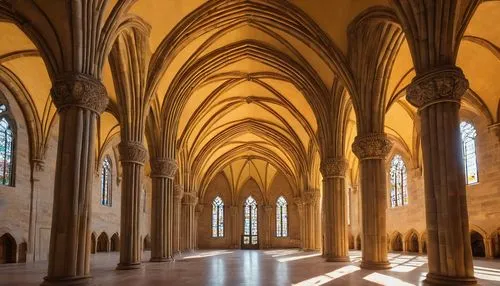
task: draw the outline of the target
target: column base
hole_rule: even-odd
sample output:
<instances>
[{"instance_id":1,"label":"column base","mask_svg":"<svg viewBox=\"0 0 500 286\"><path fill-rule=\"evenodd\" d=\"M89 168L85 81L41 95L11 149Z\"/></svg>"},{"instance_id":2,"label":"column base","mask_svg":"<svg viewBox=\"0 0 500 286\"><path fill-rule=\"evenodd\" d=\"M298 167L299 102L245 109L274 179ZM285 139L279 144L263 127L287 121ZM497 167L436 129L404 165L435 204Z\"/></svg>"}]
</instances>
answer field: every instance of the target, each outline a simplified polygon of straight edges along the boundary
<instances>
[{"instance_id":1,"label":"column base","mask_svg":"<svg viewBox=\"0 0 500 286\"><path fill-rule=\"evenodd\" d=\"M362 261L360 265L360 268L371 270L379 270L390 269L391 267L390 263L388 261L382 262L376 262L366 261Z\"/></svg>"},{"instance_id":2,"label":"column base","mask_svg":"<svg viewBox=\"0 0 500 286\"><path fill-rule=\"evenodd\" d=\"M116 270L128 270L139 269L143 267L140 261L136 263L119 263L116 268Z\"/></svg>"},{"instance_id":3,"label":"column base","mask_svg":"<svg viewBox=\"0 0 500 286\"><path fill-rule=\"evenodd\" d=\"M446 276L430 273L428 273L425 280L423 282L424 285L473 285L477 284L477 280L473 277L460 277Z\"/></svg>"},{"instance_id":4,"label":"column base","mask_svg":"<svg viewBox=\"0 0 500 286\"><path fill-rule=\"evenodd\" d=\"M337 257L333 256L325 256L326 260L326 262L350 262L350 258L347 256L341 256Z\"/></svg>"},{"instance_id":5,"label":"column base","mask_svg":"<svg viewBox=\"0 0 500 286\"><path fill-rule=\"evenodd\" d=\"M154 257L150 259L150 262L173 262L176 260L172 257Z\"/></svg>"},{"instance_id":6,"label":"column base","mask_svg":"<svg viewBox=\"0 0 500 286\"><path fill-rule=\"evenodd\" d=\"M87 285L90 285L92 280L91 276L89 275L87 276L81 276L73 277L75 276L67 277L44 277L44 281L41 284L41 286L64 285L79 286Z\"/></svg>"}]
</instances>

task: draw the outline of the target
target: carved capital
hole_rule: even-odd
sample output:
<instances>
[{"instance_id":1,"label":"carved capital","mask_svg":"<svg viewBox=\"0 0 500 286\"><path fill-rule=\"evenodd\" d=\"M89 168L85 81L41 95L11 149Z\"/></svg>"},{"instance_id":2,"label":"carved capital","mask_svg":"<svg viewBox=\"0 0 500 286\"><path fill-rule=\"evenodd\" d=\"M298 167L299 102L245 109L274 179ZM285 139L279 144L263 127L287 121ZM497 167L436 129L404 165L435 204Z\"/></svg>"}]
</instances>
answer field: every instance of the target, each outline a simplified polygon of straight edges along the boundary
<instances>
[{"instance_id":1,"label":"carved capital","mask_svg":"<svg viewBox=\"0 0 500 286\"><path fill-rule=\"evenodd\" d=\"M166 158L156 158L158 159L154 159L150 162L152 170L151 177L161 177L165 178L174 179L176 173L178 169L178 167L177 163L174 159Z\"/></svg>"},{"instance_id":2,"label":"carved capital","mask_svg":"<svg viewBox=\"0 0 500 286\"><path fill-rule=\"evenodd\" d=\"M33 158L32 161L34 171L41 172L43 172L45 167L45 163L43 159Z\"/></svg>"},{"instance_id":3,"label":"carved capital","mask_svg":"<svg viewBox=\"0 0 500 286\"><path fill-rule=\"evenodd\" d=\"M120 156L120 161L123 163L134 163L144 165L147 157L147 151L141 142L135 142L129 141L131 142L122 142L118 145Z\"/></svg>"},{"instance_id":4,"label":"carved capital","mask_svg":"<svg viewBox=\"0 0 500 286\"><path fill-rule=\"evenodd\" d=\"M178 201L181 201L184 195L184 186L180 184L176 184L174 188L174 199Z\"/></svg>"},{"instance_id":5,"label":"carved capital","mask_svg":"<svg viewBox=\"0 0 500 286\"><path fill-rule=\"evenodd\" d=\"M304 200L306 204L312 204L317 203L320 201L321 195L319 191L306 191L308 192L304 192Z\"/></svg>"},{"instance_id":6,"label":"carved capital","mask_svg":"<svg viewBox=\"0 0 500 286\"><path fill-rule=\"evenodd\" d=\"M108 99L106 90L104 86L100 81L89 75L78 73L66 73L56 78L51 89L51 95L54 103L58 110L59 111L69 107L78 107L90 110L100 115L107 107L109 99Z\"/></svg>"},{"instance_id":7,"label":"carved capital","mask_svg":"<svg viewBox=\"0 0 500 286\"><path fill-rule=\"evenodd\" d=\"M190 205L195 206L198 202L198 198L196 192L184 192L183 200L182 203L186 205Z\"/></svg>"},{"instance_id":8,"label":"carved capital","mask_svg":"<svg viewBox=\"0 0 500 286\"><path fill-rule=\"evenodd\" d=\"M357 135L352 146L352 150L357 157L361 160L376 159L384 159L390 151L392 146L392 142L388 139L386 135L382 133L373 133L365 135Z\"/></svg>"},{"instance_id":9,"label":"carved capital","mask_svg":"<svg viewBox=\"0 0 500 286\"><path fill-rule=\"evenodd\" d=\"M442 102L451 102L460 103L461 98L469 87L469 82L465 77L461 69L454 67L449 67L431 71L422 75L415 77L407 89L407 100L413 105L421 110L434 104Z\"/></svg>"},{"instance_id":10,"label":"carved capital","mask_svg":"<svg viewBox=\"0 0 500 286\"><path fill-rule=\"evenodd\" d=\"M341 178L345 177L345 173L347 169L348 165L347 161L342 157L331 157L324 159L321 163L320 170L323 176L323 178L334 178L336 177Z\"/></svg>"}]
</instances>

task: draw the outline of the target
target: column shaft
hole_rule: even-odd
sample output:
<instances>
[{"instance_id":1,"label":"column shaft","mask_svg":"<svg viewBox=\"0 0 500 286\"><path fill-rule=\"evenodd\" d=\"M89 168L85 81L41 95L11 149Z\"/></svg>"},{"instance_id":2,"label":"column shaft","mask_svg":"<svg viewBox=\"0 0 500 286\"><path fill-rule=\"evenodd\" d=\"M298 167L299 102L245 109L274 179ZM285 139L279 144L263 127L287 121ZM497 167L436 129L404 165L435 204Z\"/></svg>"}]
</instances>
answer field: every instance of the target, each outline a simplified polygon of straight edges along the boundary
<instances>
[{"instance_id":1,"label":"column shaft","mask_svg":"<svg viewBox=\"0 0 500 286\"><path fill-rule=\"evenodd\" d=\"M122 142L119 145L120 157L123 175L121 199L121 211L120 230L121 234L120 245L120 261L117 267L118 270L136 269L141 267L141 249L140 228L141 200L143 171L143 167L146 157L146 151L141 142Z\"/></svg>"},{"instance_id":2,"label":"column shaft","mask_svg":"<svg viewBox=\"0 0 500 286\"><path fill-rule=\"evenodd\" d=\"M173 216L173 254L179 254L181 251L180 245L181 243L181 213L182 203L183 191L182 186L178 185L175 189L174 197Z\"/></svg>"},{"instance_id":3,"label":"column shaft","mask_svg":"<svg viewBox=\"0 0 500 286\"><path fill-rule=\"evenodd\" d=\"M347 236L346 200L345 193L345 179L344 179L347 162L342 158L328 158L322 162L321 170L323 174L323 198L324 228L323 233L325 237L323 249L324 255L327 261L332 262L342 262L349 261L348 251Z\"/></svg>"},{"instance_id":4,"label":"column shaft","mask_svg":"<svg viewBox=\"0 0 500 286\"><path fill-rule=\"evenodd\" d=\"M186 197L183 199L185 200L182 204L182 236L183 240L181 244L182 250L189 251L194 251L196 247L195 242L195 236L194 238L195 232L194 228L195 226L195 204L189 200L191 199Z\"/></svg>"},{"instance_id":5,"label":"column shaft","mask_svg":"<svg viewBox=\"0 0 500 286\"><path fill-rule=\"evenodd\" d=\"M153 205L152 203L151 230L152 245L151 254L151 262L173 261L173 223L174 191L174 183L173 179L177 170L177 163L171 159L151 159L152 173L152 195Z\"/></svg>"},{"instance_id":6,"label":"column shaft","mask_svg":"<svg viewBox=\"0 0 500 286\"><path fill-rule=\"evenodd\" d=\"M465 183L464 166L459 125L460 120L459 116L460 100L468 87L468 83L461 70L455 67L447 67L419 75L414 79L408 90L407 98L409 102L418 107L421 122L425 188L425 198L427 233L427 247L429 272L424 282L430 284L475 284L469 230Z\"/></svg>"},{"instance_id":7,"label":"column shaft","mask_svg":"<svg viewBox=\"0 0 500 286\"><path fill-rule=\"evenodd\" d=\"M385 163L384 159L391 149L392 144L387 138L385 134L377 133L371 133L357 136L353 145L353 151L360 160L361 206L362 204L362 258L361 267L368 269L385 269L390 268L387 256L386 213L387 205L387 195L386 182Z\"/></svg>"},{"instance_id":8,"label":"column shaft","mask_svg":"<svg viewBox=\"0 0 500 286\"><path fill-rule=\"evenodd\" d=\"M108 100L104 86L98 81L86 75L78 74L65 74L54 81L52 92L52 98L59 111L59 135L54 190L54 194L48 272L44 285L52 284L85 283L90 276L89 256L90 252L90 235L91 205L90 200L92 191L93 175L95 160L95 146L96 122L98 115L106 108Z\"/></svg>"}]
</instances>

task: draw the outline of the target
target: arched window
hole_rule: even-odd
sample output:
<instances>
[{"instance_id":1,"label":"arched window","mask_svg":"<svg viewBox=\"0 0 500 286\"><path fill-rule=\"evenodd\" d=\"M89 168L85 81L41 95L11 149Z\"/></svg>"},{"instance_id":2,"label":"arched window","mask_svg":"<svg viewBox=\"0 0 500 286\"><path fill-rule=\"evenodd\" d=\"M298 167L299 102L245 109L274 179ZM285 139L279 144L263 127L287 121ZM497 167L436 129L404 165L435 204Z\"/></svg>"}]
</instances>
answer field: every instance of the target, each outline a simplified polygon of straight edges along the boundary
<instances>
[{"instance_id":1,"label":"arched window","mask_svg":"<svg viewBox=\"0 0 500 286\"><path fill-rule=\"evenodd\" d=\"M212 203L212 237L216 238L219 237L223 237L224 233L224 203L222 199L218 196L216 197L215 197Z\"/></svg>"},{"instance_id":2,"label":"arched window","mask_svg":"<svg viewBox=\"0 0 500 286\"><path fill-rule=\"evenodd\" d=\"M282 196L279 196L276 202L276 236L279 237L287 237L288 235L288 218L287 207L287 203L286 199Z\"/></svg>"},{"instance_id":3,"label":"arched window","mask_svg":"<svg viewBox=\"0 0 500 286\"><path fill-rule=\"evenodd\" d=\"M112 200L111 202L112 182L112 164L111 160L109 156L105 156L105 157L102 163L101 174L101 204L105 206L111 206Z\"/></svg>"},{"instance_id":4,"label":"arched window","mask_svg":"<svg viewBox=\"0 0 500 286\"><path fill-rule=\"evenodd\" d=\"M463 121L460 125L461 136L463 152L463 157L465 169L466 180L466 184L472 184L478 182L478 173L476 153L476 137L477 133L475 127L471 123Z\"/></svg>"},{"instance_id":5,"label":"arched window","mask_svg":"<svg viewBox=\"0 0 500 286\"><path fill-rule=\"evenodd\" d=\"M14 184L14 178L13 174L14 158L13 150L14 142L14 133L12 129L9 118L9 112L7 106L4 104L0 104L0 185L13 186Z\"/></svg>"},{"instance_id":6,"label":"arched window","mask_svg":"<svg viewBox=\"0 0 500 286\"><path fill-rule=\"evenodd\" d=\"M401 156L396 154L391 161L390 174L391 196L391 207L402 206L408 204L407 181L407 172L405 164Z\"/></svg>"},{"instance_id":7,"label":"arched window","mask_svg":"<svg viewBox=\"0 0 500 286\"><path fill-rule=\"evenodd\" d=\"M249 196L245 201L244 208L244 239L243 244L258 245L258 225L257 203L253 197Z\"/></svg>"}]
</instances>

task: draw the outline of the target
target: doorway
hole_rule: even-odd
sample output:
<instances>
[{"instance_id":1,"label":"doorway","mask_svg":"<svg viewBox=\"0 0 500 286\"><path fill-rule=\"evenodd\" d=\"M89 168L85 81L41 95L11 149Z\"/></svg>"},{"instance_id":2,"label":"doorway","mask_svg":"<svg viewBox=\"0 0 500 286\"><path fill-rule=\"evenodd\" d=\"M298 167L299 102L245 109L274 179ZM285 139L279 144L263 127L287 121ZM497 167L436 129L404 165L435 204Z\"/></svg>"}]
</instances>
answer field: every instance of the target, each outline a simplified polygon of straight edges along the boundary
<instances>
[{"instance_id":1,"label":"doorway","mask_svg":"<svg viewBox=\"0 0 500 286\"><path fill-rule=\"evenodd\" d=\"M259 249L258 230L258 217L257 204L255 200L251 195L245 201L243 211L244 222L243 223L243 233L241 241L241 249Z\"/></svg>"}]
</instances>

